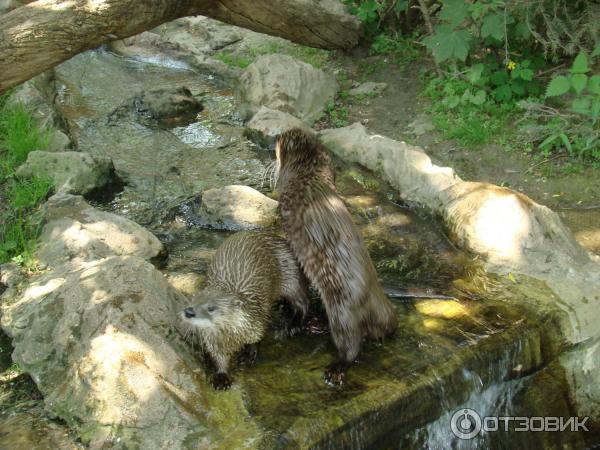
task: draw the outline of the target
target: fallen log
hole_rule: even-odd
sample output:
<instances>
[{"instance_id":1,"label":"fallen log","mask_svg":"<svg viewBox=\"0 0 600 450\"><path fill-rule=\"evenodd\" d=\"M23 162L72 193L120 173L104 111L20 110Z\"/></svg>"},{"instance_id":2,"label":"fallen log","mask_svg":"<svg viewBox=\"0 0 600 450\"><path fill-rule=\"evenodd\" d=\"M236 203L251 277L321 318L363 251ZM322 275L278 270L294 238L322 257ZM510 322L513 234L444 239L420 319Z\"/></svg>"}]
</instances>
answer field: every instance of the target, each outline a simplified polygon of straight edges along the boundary
<instances>
[{"instance_id":1,"label":"fallen log","mask_svg":"<svg viewBox=\"0 0 600 450\"><path fill-rule=\"evenodd\" d=\"M304 45L329 49L348 49L356 45L361 33L359 20L345 12L341 3L335 0L282 0L275 2L268 0L56 0L38 0L26 4L0 16L0 93L84 51L108 42L129 37L180 17L202 15L264 33L279 36Z\"/></svg>"}]
</instances>

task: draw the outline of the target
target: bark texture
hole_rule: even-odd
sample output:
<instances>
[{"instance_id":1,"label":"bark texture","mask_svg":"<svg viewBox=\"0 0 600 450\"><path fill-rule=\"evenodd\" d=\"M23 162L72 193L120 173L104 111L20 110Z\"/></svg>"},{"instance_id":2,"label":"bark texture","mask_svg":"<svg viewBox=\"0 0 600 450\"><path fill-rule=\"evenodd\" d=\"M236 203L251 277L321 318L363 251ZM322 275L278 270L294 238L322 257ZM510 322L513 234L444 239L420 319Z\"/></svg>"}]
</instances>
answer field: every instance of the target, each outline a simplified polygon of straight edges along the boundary
<instances>
[{"instance_id":1,"label":"bark texture","mask_svg":"<svg viewBox=\"0 0 600 450\"><path fill-rule=\"evenodd\" d=\"M39 0L31 2L0 16L0 92L23 82L79 53L110 41L129 37L180 17L195 15L205 15L229 23L265 33L279 36L309 46L332 49L338 48L347 49L356 45L360 37L361 29L359 21L345 12L341 4L334 0L225 0Z\"/></svg>"}]
</instances>

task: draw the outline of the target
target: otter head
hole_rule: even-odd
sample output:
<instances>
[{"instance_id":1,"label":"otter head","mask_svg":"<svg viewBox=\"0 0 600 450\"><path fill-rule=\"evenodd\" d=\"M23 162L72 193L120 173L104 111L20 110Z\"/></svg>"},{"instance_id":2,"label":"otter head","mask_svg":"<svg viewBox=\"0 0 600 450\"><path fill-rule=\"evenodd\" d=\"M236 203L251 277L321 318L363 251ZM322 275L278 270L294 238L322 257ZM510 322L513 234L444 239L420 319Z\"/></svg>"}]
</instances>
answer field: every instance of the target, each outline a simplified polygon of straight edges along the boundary
<instances>
[{"instance_id":1,"label":"otter head","mask_svg":"<svg viewBox=\"0 0 600 450\"><path fill-rule=\"evenodd\" d=\"M294 163L305 164L310 161L314 160L320 150L319 144L313 133L297 127L288 130L280 134L277 139L275 147L278 169Z\"/></svg>"},{"instance_id":2,"label":"otter head","mask_svg":"<svg viewBox=\"0 0 600 450\"><path fill-rule=\"evenodd\" d=\"M197 329L215 329L226 325L231 322L232 316L238 308L239 299L234 294L216 289L206 289L195 294L192 298L193 305L183 310L181 314L182 320Z\"/></svg>"}]
</instances>

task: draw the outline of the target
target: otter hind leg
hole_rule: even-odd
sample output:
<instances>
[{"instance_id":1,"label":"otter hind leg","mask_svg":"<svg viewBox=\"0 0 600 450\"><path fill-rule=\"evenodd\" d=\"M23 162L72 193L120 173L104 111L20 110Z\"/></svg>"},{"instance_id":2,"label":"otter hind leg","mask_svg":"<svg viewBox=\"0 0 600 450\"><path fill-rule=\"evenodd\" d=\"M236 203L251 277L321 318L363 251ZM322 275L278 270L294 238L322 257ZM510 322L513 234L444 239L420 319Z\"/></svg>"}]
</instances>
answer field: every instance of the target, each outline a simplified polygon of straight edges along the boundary
<instances>
[{"instance_id":1,"label":"otter hind leg","mask_svg":"<svg viewBox=\"0 0 600 450\"><path fill-rule=\"evenodd\" d=\"M347 314L343 308L333 308L333 312L330 308L329 320L332 337L339 354L339 360L327 367L324 374L324 378L326 383L333 386L340 386L344 384L346 379L346 372L354 362L359 354L362 337L362 331L359 322L351 314Z\"/></svg>"}]
</instances>

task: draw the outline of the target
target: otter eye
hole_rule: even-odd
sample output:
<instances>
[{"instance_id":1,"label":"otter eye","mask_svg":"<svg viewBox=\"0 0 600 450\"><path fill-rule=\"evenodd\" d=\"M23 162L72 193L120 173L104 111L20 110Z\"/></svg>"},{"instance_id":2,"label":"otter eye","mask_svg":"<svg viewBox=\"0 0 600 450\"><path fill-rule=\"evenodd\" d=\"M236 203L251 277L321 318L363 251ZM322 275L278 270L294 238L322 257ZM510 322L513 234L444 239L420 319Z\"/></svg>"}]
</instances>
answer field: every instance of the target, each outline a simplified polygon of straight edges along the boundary
<instances>
[{"instance_id":1,"label":"otter eye","mask_svg":"<svg viewBox=\"0 0 600 450\"><path fill-rule=\"evenodd\" d=\"M209 312L213 312L215 309L215 307L211 305L207 307L207 311Z\"/></svg>"}]
</instances>

